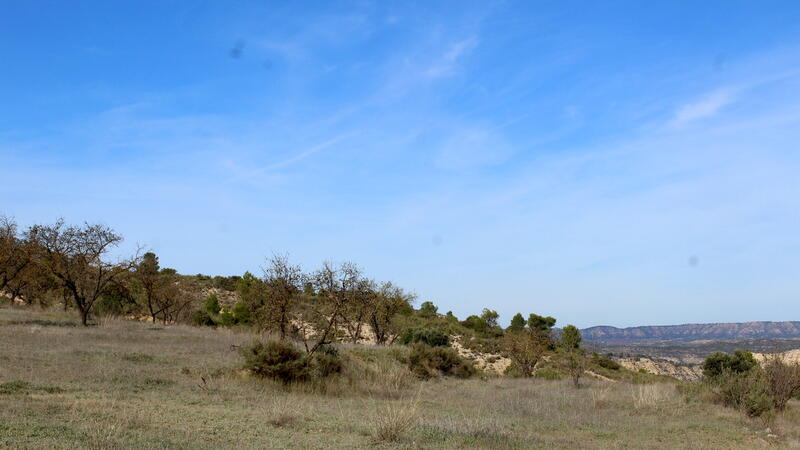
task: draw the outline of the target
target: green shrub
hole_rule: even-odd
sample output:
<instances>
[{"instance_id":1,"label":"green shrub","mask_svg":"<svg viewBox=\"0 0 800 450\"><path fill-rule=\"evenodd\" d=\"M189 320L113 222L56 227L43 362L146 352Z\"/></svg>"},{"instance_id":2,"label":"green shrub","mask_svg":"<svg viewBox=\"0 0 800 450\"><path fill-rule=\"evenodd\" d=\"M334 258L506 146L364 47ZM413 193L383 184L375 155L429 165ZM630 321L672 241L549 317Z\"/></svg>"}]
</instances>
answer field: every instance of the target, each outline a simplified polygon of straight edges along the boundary
<instances>
[{"instance_id":1,"label":"green shrub","mask_svg":"<svg viewBox=\"0 0 800 450\"><path fill-rule=\"evenodd\" d=\"M707 357L703 365L703 373L705 377L712 378L733 373L746 373L758 365L757 361L749 351L737 350L732 354L728 354L720 352L715 352Z\"/></svg>"},{"instance_id":2,"label":"green shrub","mask_svg":"<svg viewBox=\"0 0 800 450\"><path fill-rule=\"evenodd\" d=\"M552 380L560 380L564 378L564 374L555 368L548 366L544 366L535 371L533 375L534 377L543 379Z\"/></svg>"},{"instance_id":3,"label":"green shrub","mask_svg":"<svg viewBox=\"0 0 800 450\"><path fill-rule=\"evenodd\" d=\"M233 314L227 310L223 310L217 317L217 323L222 326L228 327L232 326L236 324L236 320Z\"/></svg>"},{"instance_id":4,"label":"green shrub","mask_svg":"<svg viewBox=\"0 0 800 450\"><path fill-rule=\"evenodd\" d=\"M207 296L207 297L204 303L204 310L209 314L213 316L219 313L221 309L220 304L218 298L215 294L211 294Z\"/></svg>"},{"instance_id":5,"label":"green shrub","mask_svg":"<svg viewBox=\"0 0 800 450\"><path fill-rule=\"evenodd\" d=\"M770 391L769 385L762 371L757 369L743 373L728 371L714 377L711 382L720 402L726 406L738 409L753 417L761 416L772 411L775 405L775 401Z\"/></svg>"},{"instance_id":6,"label":"green shrub","mask_svg":"<svg viewBox=\"0 0 800 450\"><path fill-rule=\"evenodd\" d=\"M343 363L340 355L337 349L331 346L326 345L320 347L314 354L311 361L313 372L316 377L323 378L342 373L343 368Z\"/></svg>"},{"instance_id":7,"label":"green shrub","mask_svg":"<svg viewBox=\"0 0 800 450\"><path fill-rule=\"evenodd\" d=\"M413 346L408 358L409 369L418 377L424 379L428 379L443 376L454 376L460 378L468 378L475 374L475 369L472 364L459 356L455 350L449 347L432 347L419 341Z\"/></svg>"},{"instance_id":8,"label":"green shrub","mask_svg":"<svg viewBox=\"0 0 800 450\"><path fill-rule=\"evenodd\" d=\"M401 344L408 345L420 342L433 347L449 345L449 337L440 331L426 328L407 328L401 335L398 341Z\"/></svg>"},{"instance_id":9,"label":"green shrub","mask_svg":"<svg viewBox=\"0 0 800 450\"><path fill-rule=\"evenodd\" d=\"M242 350L242 354L245 360L243 367L259 377L275 379L287 384L296 381L306 380L310 375L310 368L307 360L302 351L290 343L275 341L262 342L257 340L249 347Z\"/></svg>"},{"instance_id":10,"label":"green shrub","mask_svg":"<svg viewBox=\"0 0 800 450\"><path fill-rule=\"evenodd\" d=\"M488 330L488 325L486 321L482 318L475 315L471 315L464 320L461 324L464 328L470 329L478 333L484 333Z\"/></svg>"},{"instance_id":11,"label":"green shrub","mask_svg":"<svg viewBox=\"0 0 800 450\"><path fill-rule=\"evenodd\" d=\"M593 353L591 363L603 368L616 371L621 369L621 365L606 355L600 355L596 353Z\"/></svg>"},{"instance_id":12,"label":"green shrub","mask_svg":"<svg viewBox=\"0 0 800 450\"><path fill-rule=\"evenodd\" d=\"M192 323L197 326L215 326L216 324L209 314L204 310L197 310L192 314L191 319Z\"/></svg>"},{"instance_id":13,"label":"green shrub","mask_svg":"<svg viewBox=\"0 0 800 450\"><path fill-rule=\"evenodd\" d=\"M251 317L250 310L244 302L240 300L236 303L234 305L231 312L232 312L235 323L243 324L247 324L251 323Z\"/></svg>"}]
</instances>

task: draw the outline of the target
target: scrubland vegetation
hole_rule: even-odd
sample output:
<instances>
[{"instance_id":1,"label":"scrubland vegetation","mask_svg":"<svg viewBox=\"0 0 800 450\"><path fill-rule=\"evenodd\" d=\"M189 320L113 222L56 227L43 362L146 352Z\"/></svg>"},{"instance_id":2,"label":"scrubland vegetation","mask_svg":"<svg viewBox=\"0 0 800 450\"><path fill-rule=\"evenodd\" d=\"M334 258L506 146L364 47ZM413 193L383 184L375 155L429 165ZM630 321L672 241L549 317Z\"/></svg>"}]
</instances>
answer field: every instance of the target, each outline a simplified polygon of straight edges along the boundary
<instances>
[{"instance_id":1,"label":"scrubland vegetation","mask_svg":"<svg viewBox=\"0 0 800 450\"><path fill-rule=\"evenodd\" d=\"M229 277L187 276L161 266L157 256L149 252L111 263L106 255L122 238L102 225L35 225L21 233L14 222L5 218L0 229L0 291L7 300L0 311L0 445L11 447L138 447L142 448L229 447L328 448L332 447L513 448L550 447L743 448L766 445L800 446L800 368L774 357L759 365L750 353L714 354L705 363L702 383L684 383L670 377L628 370L608 356L585 351L579 330L571 324L557 330L555 317L515 314L508 327L501 327L498 313L488 308L463 320L425 300L415 309L415 295L389 282L372 281L353 263L326 263L309 273L279 254L267 259L263 273Z\"/></svg>"},{"instance_id":2,"label":"scrubland vegetation","mask_svg":"<svg viewBox=\"0 0 800 450\"><path fill-rule=\"evenodd\" d=\"M754 418L695 395L680 394L684 384L644 375L641 379L614 382L588 376L576 390L571 381L478 375L470 378L445 377L422 381L405 364L411 350L404 346L374 347L349 344L336 344L343 366L341 372L325 378L287 384L244 371L240 349L249 347L255 336L244 329L172 326L115 319L100 320L98 326L82 327L76 317L57 311L46 312L0 307L0 440L0 446L40 448L111 447L172 448L266 447L271 448L451 448L468 447L491 448L749 448L768 445L789 446L800 443L800 410L796 401L790 401L785 411L768 419Z\"/></svg>"}]
</instances>

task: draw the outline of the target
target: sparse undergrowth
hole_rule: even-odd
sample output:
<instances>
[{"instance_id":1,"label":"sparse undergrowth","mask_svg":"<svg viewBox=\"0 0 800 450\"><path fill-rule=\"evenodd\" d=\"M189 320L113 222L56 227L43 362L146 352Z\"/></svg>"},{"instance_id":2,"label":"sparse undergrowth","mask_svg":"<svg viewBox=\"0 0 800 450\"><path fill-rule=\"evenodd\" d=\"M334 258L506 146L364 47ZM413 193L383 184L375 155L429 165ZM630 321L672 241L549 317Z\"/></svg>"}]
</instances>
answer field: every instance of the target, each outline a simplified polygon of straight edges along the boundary
<instances>
[{"instance_id":1,"label":"sparse undergrowth","mask_svg":"<svg viewBox=\"0 0 800 450\"><path fill-rule=\"evenodd\" d=\"M76 318L58 313L0 308L0 447L21 448L235 448L375 448L690 448L747 448L790 445L800 441L800 403L791 399L783 412L776 414L769 425L723 406L703 401L685 401L685 396L675 395L676 383L637 384L624 381L610 382L587 376L582 389L573 389L567 380L444 377L420 382L407 367L411 350L406 347L371 348L353 345L337 345L343 372L314 382L284 384L242 373L239 349L251 344L255 336L244 331L173 326L150 330L152 325L116 320L91 328L65 326Z\"/></svg>"}]
</instances>

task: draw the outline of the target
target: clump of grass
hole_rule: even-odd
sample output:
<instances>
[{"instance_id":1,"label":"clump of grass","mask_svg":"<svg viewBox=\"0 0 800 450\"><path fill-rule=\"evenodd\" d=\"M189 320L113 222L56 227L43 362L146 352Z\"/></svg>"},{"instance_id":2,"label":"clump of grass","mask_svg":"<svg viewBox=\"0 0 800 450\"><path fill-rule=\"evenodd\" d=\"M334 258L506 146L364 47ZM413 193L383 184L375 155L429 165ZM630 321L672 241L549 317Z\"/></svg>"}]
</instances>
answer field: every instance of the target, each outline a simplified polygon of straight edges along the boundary
<instances>
[{"instance_id":1,"label":"clump of grass","mask_svg":"<svg viewBox=\"0 0 800 450\"><path fill-rule=\"evenodd\" d=\"M401 404L391 403L375 406L372 418L373 437L376 442L399 442L407 432L419 423L418 404L418 395L412 399L400 402Z\"/></svg>"},{"instance_id":2,"label":"clump of grass","mask_svg":"<svg viewBox=\"0 0 800 450\"><path fill-rule=\"evenodd\" d=\"M302 420L302 416L297 411L298 408L297 399L286 396L276 400L268 408L268 416L267 423L272 426L277 428L288 427L293 425Z\"/></svg>"},{"instance_id":3,"label":"clump of grass","mask_svg":"<svg viewBox=\"0 0 800 450\"><path fill-rule=\"evenodd\" d=\"M662 384L645 384L643 385L638 385L634 391L633 398L634 407L637 409L648 407L654 407L668 399L674 394L675 390L674 385Z\"/></svg>"},{"instance_id":4,"label":"clump of grass","mask_svg":"<svg viewBox=\"0 0 800 450\"><path fill-rule=\"evenodd\" d=\"M602 408L608 406L609 402L609 399L611 395L611 391L610 387L604 387L602 388L594 389L590 391L591 393L592 404L594 408Z\"/></svg>"}]
</instances>

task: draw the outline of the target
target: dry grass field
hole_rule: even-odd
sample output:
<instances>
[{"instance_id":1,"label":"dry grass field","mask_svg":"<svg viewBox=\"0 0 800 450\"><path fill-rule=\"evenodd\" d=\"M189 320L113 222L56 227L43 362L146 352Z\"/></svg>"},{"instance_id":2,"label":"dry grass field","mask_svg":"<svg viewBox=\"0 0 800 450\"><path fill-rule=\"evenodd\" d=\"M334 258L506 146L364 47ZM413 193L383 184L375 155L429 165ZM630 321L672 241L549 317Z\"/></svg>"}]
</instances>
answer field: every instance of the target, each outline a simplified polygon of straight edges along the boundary
<instances>
[{"instance_id":1,"label":"dry grass field","mask_svg":"<svg viewBox=\"0 0 800 450\"><path fill-rule=\"evenodd\" d=\"M800 445L800 405L796 402L770 421L748 419L739 412L700 401L687 401L674 384L633 384L590 379L577 391L566 382L535 379L484 378L417 382L391 354L404 350L343 347L351 375L319 385L286 387L251 377L239 370L241 359L235 347L247 344L255 337L244 332L107 320L94 327L82 328L74 316L0 307L0 447L27 448L517 448L719 448L790 447Z\"/></svg>"}]
</instances>

